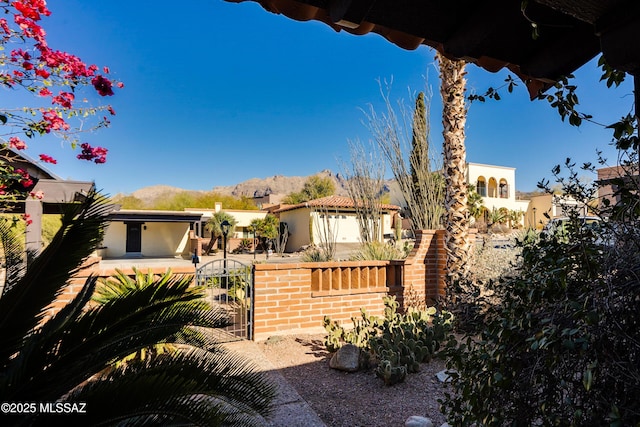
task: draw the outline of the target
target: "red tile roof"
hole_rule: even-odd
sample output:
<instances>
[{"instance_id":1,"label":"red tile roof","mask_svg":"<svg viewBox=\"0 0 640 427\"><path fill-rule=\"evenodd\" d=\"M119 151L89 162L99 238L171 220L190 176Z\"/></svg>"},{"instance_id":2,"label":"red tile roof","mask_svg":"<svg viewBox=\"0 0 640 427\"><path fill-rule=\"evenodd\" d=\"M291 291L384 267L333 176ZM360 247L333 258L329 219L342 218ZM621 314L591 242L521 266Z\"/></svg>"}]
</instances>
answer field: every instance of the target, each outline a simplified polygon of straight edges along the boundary
<instances>
[{"instance_id":1,"label":"red tile roof","mask_svg":"<svg viewBox=\"0 0 640 427\"><path fill-rule=\"evenodd\" d=\"M307 207L330 208L355 208L354 200L348 197L334 195L312 200L294 205L283 205L278 209L272 212L280 212L298 209ZM389 204L381 204L381 208L384 210L399 210L400 206Z\"/></svg>"}]
</instances>

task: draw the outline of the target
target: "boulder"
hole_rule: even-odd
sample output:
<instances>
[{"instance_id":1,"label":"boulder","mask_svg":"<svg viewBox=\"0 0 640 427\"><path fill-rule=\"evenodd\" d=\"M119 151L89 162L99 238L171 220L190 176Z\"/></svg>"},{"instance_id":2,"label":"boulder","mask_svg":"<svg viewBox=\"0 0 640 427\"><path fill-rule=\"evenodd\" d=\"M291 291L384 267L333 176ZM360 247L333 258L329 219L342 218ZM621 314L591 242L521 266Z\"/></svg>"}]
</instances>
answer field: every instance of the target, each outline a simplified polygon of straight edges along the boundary
<instances>
[{"instance_id":1,"label":"boulder","mask_svg":"<svg viewBox=\"0 0 640 427\"><path fill-rule=\"evenodd\" d=\"M359 370L360 350L357 346L351 344L345 344L334 354L330 361L330 366L331 368L348 372L355 372Z\"/></svg>"},{"instance_id":2,"label":"boulder","mask_svg":"<svg viewBox=\"0 0 640 427\"><path fill-rule=\"evenodd\" d=\"M431 419L425 417L419 416L410 416L405 422L405 427L434 427L434 425Z\"/></svg>"}]
</instances>

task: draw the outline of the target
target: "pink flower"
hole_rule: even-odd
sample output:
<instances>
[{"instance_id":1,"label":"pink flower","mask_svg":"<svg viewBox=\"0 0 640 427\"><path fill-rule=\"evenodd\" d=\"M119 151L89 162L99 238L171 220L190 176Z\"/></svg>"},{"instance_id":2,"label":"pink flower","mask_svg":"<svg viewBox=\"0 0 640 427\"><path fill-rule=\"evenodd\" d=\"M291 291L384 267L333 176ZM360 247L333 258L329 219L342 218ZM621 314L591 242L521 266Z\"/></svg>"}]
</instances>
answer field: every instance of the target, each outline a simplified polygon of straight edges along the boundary
<instances>
[{"instance_id":1,"label":"pink flower","mask_svg":"<svg viewBox=\"0 0 640 427\"><path fill-rule=\"evenodd\" d=\"M122 88L124 87L124 83L122 82L117 82L117 86L118 88Z\"/></svg>"},{"instance_id":2,"label":"pink flower","mask_svg":"<svg viewBox=\"0 0 640 427\"><path fill-rule=\"evenodd\" d=\"M15 15L14 22L19 26L23 33L26 37L34 39L38 43L46 46L46 39L45 41L46 32L37 24L32 20L20 15Z\"/></svg>"},{"instance_id":3,"label":"pink flower","mask_svg":"<svg viewBox=\"0 0 640 427\"><path fill-rule=\"evenodd\" d=\"M40 68L38 69L36 69L35 74L45 79L47 79L50 75L50 74L47 70Z\"/></svg>"},{"instance_id":4,"label":"pink flower","mask_svg":"<svg viewBox=\"0 0 640 427\"><path fill-rule=\"evenodd\" d=\"M57 164L57 160L48 155L44 154L40 154L39 156L41 161L42 161L46 163Z\"/></svg>"},{"instance_id":5,"label":"pink flower","mask_svg":"<svg viewBox=\"0 0 640 427\"><path fill-rule=\"evenodd\" d=\"M41 190L40 190L36 192L30 192L30 197L34 198L35 199L42 200L44 197L44 192Z\"/></svg>"},{"instance_id":6,"label":"pink flower","mask_svg":"<svg viewBox=\"0 0 640 427\"><path fill-rule=\"evenodd\" d=\"M32 70L34 68L33 64L27 61L25 61L24 63L23 61L22 67L26 70Z\"/></svg>"},{"instance_id":7,"label":"pink flower","mask_svg":"<svg viewBox=\"0 0 640 427\"><path fill-rule=\"evenodd\" d=\"M52 103L56 103L61 105L62 107L67 108L72 108L72 103L75 98L75 97L72 93L64 92L60 91L58 96L53 97Z\"/></svg>"},{"instance_id":8,"label":"pink flower","mask_svg":"<svg viewBox=\"0 0 640 427\"><path fill-rule=\"evenodd\" d=\"M93 78L91 82L95 88L101 96L111 96L114 94L112 89L112 85L111 81L99 75Z\"/></svg>"},{"instance_id":9,"label":"pink flower","mask_svg":"<svg viewBox=\"0 0 640 427\"><path fill-rule=\"evenodd\" d=\"M42 111L44 121L46 122L45 127L46 125L46 132L48 133L52 130L56 131L61 130L67 130L70 128L69 124L65 122L62 118L60 118L55 110L49 110L45 111Z\"/></svg>"},{"instance_id":10,"label":"pink flower","mask_svg":"<svg viewBox=\"0 0 640 427\"><path fill-rule=\"evenodd\" d=\"M43 88L39 91L39 95L43 97L50 96L52 95L52 92L47 88Z\"/></svg>"},{"instance_id":11,"label":"pink flower","mask_svg":"<svg viewBox=\"0 0 640 427\"><path fill-rule=\"evenodd\" d=\"M13 6L26 18L32 19L36 21L40 19L40 13L46 16L50 16L50 11L47 9L45 0L32 0L28 1L17 1L13 2Z\"/></svg>"},{"instance_id":12,"label":"pink flower","mask_svg":"<svg viewBox=\"0 0 640 427\"><path fill-rule=\"evenodd\" d=\"M22 169L16 169L15 172L21 176L20 182L24 188L28 188L32 186L34 184L28 172L27 172Z\"/></svg>"},{"instance_id":13,"label":"pink flower","mask_svg":"<svg viewBox=\"0 0 640 427\"><path fill-rule=\"evenodd\" d=\"M30 214L26 214L26 213L22 215L22 218L25 222L27 226L31 225L33 221L34 220L31 220Z\"/></svg>"},{"instance_id":14,"label":"pink flower","mask_svg":"<svg viewBox=\"0 0 640 427\"><path fill-rule=\"evenodd\" d=\"M116 114L115 110L113 109L111 105L109 105L108 108L108 110L110 114L115 116Z\"/></svg>"},{"instance_id":15,"label":"pink flower","mask_svg":"<svg viewBox=\"0 0 640 427\"><path fill-rule=\"evenodd\" d=\"M9 140L9 144L11 148L18 150L23 150L27 148L27 146L25 142L19 138L17 137L10 137Z\"/></svg>"},{"instance_id":16,"label":"pink flower","mask_svg":"<svg viewBox=\"0 0 640 427\"><path fill-rule=\"evenodd\" d=\"M110 71L109 67L105 66L103 67L103 71L105 74L109 74L110 72Z\"/></svg>"},{"instance_id":17,"label":"pink flower","mask_svg":"<svg viewBox=\"0 0 640 427\"><path fill-rule=\"evenodd\" d=\"M101 164L106 162L106 157L108 150L102 147L93 147L87 143L81 143L82 152L76 156L79 159L91 161L93 160L96 164Z\"/></svg>"},{"instance_id":18,"label":"pink flower","mask_svg":"<svg viewBox=\"0 0 640 427\"><path fill-rule=\"evenodd\" d=\"M11 31L5 18L0 18L0 29L1 27L5 34L10 35L11 33Z\"/></svg>"}]
</instances>

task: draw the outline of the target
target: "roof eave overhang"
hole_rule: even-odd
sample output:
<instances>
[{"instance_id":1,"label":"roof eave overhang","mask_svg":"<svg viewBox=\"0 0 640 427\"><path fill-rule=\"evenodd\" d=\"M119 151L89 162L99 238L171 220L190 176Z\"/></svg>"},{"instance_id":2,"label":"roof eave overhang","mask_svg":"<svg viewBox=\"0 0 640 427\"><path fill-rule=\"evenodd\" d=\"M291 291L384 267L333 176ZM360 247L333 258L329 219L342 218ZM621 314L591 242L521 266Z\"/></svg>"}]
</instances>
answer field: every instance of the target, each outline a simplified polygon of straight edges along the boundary
<instances>
[{"instance_id":1,"label":"roof eave overhang","mask_svg":"<svg viewBox=\"0 0 640 427\"><path fill-rule=\"evenodd\" d=\"M640 43L630 41L640 40L640 2L624 0L536 0L529 2L525 13L521 9L521 3L511 0L473 1L463 0L446 2L427 0L417 2L389 0L226 0L238 3L246 1L258 2L266 11L283 15L298 21L319 20L337 31L345 31L355 35L377 33L399 47L411 50L423 45L432 47L448 58L465 60L492 72L506 68L520 77L527 86L532 98L548 88L562 77L571 74L602 51L610 66L636 75L640 69ZM539 26L538 37L534 39L532 22Z\"/></svg>"}]
</instances>

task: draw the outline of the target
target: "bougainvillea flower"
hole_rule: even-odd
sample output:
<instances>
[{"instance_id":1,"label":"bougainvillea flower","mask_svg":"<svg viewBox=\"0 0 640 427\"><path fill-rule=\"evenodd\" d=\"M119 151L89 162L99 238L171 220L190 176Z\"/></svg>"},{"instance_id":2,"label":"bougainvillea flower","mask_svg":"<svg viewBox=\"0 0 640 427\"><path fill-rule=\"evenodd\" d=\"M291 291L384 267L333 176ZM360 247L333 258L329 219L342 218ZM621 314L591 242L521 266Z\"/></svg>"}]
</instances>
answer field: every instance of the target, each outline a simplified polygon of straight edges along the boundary
<instances>
[{"instance_id":1,"label":"bougainvillea flower","mask_svg":"<svg viewBox=\"0 0 640 427\"><path fill-rule=\"evenodd\" d=\"M31 192L29 193L30 197L34 198L35 199L42 200L44 197L44 192L41 190L40 190L36 192Z\"/></svg>"},{"instance_id":2,"label":"bougainvillea flower","mask_svg":"<svg viewBox=\"0 0 640 427\"><path fill-rule=\"evenodd\" d=\"M50 74L47 70L42 68L38 68L35 72L36 75L41 77L45 79L49 78Z\"/></svg>"},{"instance_id":3,"label":"bougainvillea flower","mask_svg":"<svg viewBox=\"0 0 640 427\"><path fill-rule=\"evenodd\" d=\"M58 96L53 97L52 102L52 103L56 104L56 103L60 105L65 108L72 108L72 103L75 98L74 94L68 92L64 92L60 91Z\"/></svg>"},{"instance_id":4,"label":"bougainvillea flower","mask_svg":"<svg viewBox=\"0 0 640 427\"><path fill-rule=\"evenodd\" d=\"M27 148L27 146L25 142L18 137L10 137L9 140L9 144L11 148L18 150L23 150Z\"/></svg>"},{"instance_id":5,"label":"bougainvillea flower","mask_svg":"<svg viewBox=\"0 0 640 427\"><path fill-rule=\"evenodd\" d=\"M57 164L57 160L48 155L44 154L40 154L39 156L41 161L42 161L46 163Z\"/></svg>"},{"instance_id":6,"label":"bougainvillea flower","mask_svg":"<svg viewBox=\"0 0 640 427\"><path fill-rule=\"evenodd\" d=\"M51 130L55 131L60 130L68 130L70 126L59 116L55 110L48 110L46 111L42 111L44 121L46 122L45 127L46 125L46 131L48 134Z\"/></svg>"},{"instance_id":7,"label":"bougainvillea flower","mask_svg":"<svg viewBox=\"0 0 640 427\"><path fill-rule=\"evenodd\" d=\"M106 163L106 157L108 150L102 147L93 147L87 143L82 143L81 146L82 152L76 156L79 159L93 161L98 164Z\"/></svg>"},{"instance_id":8,"label":"bougainvillea flower","mask_svg":"<svg viewBox=\"0 0 640 427\"><path fill-rule=\"evenodd\" d=\"M101 96L111 96L115 94L112 89L112 85L111 81L107 79L102 76L98 75L91 80L91 82L95 88Z\"/></svg>"}]
</instances>

